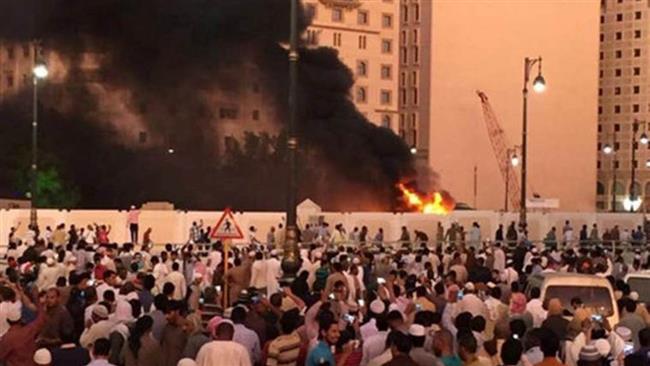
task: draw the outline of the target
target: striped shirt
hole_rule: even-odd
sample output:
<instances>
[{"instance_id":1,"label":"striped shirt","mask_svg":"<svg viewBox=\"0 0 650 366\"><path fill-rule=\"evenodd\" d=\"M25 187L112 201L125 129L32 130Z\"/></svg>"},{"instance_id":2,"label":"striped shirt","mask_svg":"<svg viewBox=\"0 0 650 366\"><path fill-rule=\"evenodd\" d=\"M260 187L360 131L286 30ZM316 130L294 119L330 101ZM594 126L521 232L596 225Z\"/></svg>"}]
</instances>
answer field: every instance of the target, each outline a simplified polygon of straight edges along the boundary
<instances>
[{"instance_id":1,"label":"striped shirt","mask_svg":"<svg viewBox=\"0 0 650 366\"><path fill-rule=\"evenodd\" d=\"M288 335L284 335L280 336L269 343L266 366L296 366L300 353L301 343L301 339L297 332L295 331Z\"/></svg>"}]
</instances>

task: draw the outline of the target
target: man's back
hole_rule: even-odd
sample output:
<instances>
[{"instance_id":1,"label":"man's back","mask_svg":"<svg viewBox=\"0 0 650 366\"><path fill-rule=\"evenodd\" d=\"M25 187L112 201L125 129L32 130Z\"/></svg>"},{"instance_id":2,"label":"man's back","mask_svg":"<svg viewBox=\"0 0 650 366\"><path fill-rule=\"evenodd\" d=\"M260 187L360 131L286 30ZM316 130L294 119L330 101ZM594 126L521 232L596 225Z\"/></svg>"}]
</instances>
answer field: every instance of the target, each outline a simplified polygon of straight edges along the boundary
<instances>
[{"instance_id":1,"label":"man's back","mask_svg":"<svg viewBox=\"0 0 650 366\"><path fill-rule=\"evenodd\" d=\"M227 365L230 366L249 366L251 365L247 350L241 345L232 341L213 341L204 345L199 352L196 359L197 366Z\"/></svg>"}]
</instances>

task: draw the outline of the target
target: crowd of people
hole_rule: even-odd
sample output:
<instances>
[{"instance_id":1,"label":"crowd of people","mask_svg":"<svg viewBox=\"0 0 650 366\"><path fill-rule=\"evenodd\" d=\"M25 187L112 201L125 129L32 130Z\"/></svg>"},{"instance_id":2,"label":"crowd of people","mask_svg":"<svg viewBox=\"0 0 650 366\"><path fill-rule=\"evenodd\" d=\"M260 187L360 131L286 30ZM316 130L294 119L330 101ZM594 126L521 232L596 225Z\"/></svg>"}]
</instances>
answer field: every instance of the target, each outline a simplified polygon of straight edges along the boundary
<instances>
[{"instance_id":1,"label":"crowd of people","mask_svg":"<svg viewBox=\"0 0 650 366\"><path fill-rule=\"evenodd\" d=\"M116 244L109 240L110 226L92 224L82 229L60 225L53 230L30 227L20 239L17 228L11 230L6 256L7 266L0 278L0 364L8 366L41 365L188 366L192 365L401 366L623 366L650 365L650 317L647 307L624 280L627 274L649 269L650 259L645 247L628 250L607 245L627 238L599 235L595 226L583 241L584 226L575 241L568 221L561 234L536 243L528 241L526 230L513 224L499 228L492 239L484 238L477 222L467 232L459 225L431 227L436 237L404 227L395 243L386 243L382 229L371 235L366 227L346 229L339 223L332 228L326 223L305 226L300 234L300 268L296 274L282 272L283 227L279 225L269 230L264 240L258 237L256 227L249 227L249 244L232 246L210 241L201 223L193 223L187 243L155 248L150 239L138 241L137 215L129 223L134 243ZM591 298L542 298L542 290L530 280L536 275L555 272L580 273L608 279L615 292L620 320L614 325L593 304Z\"/></svg>"}]
</instances>

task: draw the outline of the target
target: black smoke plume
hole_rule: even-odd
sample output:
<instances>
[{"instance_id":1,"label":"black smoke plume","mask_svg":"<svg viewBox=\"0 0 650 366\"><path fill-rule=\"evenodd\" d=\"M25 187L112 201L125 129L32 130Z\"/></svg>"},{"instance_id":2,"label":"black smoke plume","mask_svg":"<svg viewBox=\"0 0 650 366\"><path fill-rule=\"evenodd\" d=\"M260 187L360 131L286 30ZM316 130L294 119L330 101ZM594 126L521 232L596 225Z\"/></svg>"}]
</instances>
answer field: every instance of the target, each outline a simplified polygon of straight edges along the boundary
<instances>
[{"instance_id":1,"label":"black smoke plume","mask_svg":"<svg viewBox=\"0 0 650 366\"><path fill-rule=\"evenodd\" d=\"M43 48L61 58L66 71L64 80L44 85L41 109L43 150L51 163L60 167L61 174L79 189L82 207L117 207L150 200L167 200L187 209L216 208L227 205L240 209L283 209L286 168L283 163L282 134L269 145L267 136L242 141L241 146L265 151L240 157L239 166L228 167L225 154L217 155L215 147L225 138L216 134L214 124L219 122L211 95L241 95L250 92L250 84L243 81L253 67L261 88L276 111L277 131L281 131L287 116L288 57L285 47L289 34L289 0L0 0L0 40L23 42L39 41ZM394 209L397 182L414 176L413 160L405 143L389 130L372 125L355 108L349 97L354 77L332 49L301 47L299 136L302 144L300 197L310 197L330 209ZM4 100L0 107L0 142L15 153L29 143L30 98L29 89ZM102 97L92 89L98 85L107 92L127 92L126 107L155 139L156 145L136 149L121 137L118 120L107 124ZM0 193L21 195L8 188L10 177L0 175ZM87 70L85 55L92 55L97 67ZM172 144L177 153L172 157L165 155L167 145ZM309 20L302 16L299 21L301 32L305 30ZM20 170L15 161L6 161L6 166Z\"/></svg>"}]
</instances>

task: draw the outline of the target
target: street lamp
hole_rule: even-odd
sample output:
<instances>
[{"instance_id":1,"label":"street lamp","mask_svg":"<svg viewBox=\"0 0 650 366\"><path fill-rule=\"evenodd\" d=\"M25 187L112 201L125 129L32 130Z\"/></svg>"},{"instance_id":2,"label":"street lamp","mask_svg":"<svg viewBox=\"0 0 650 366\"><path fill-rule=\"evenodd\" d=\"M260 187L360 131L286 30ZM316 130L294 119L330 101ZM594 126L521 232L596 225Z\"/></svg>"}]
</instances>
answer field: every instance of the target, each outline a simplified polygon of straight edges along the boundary
<instances>
[{"instance_id":1,"label":"street lamp","mask_svg":"<svg viewBox=\"0 0 650 366\"><path fill-rule=\"evenodd\" d=\"M39 58L38 46L35 46L35 54L36 60L32 70L33 88L33 111L32 134L32 159L30 181L30 199L31 203L30 214L30 224L35 227L36 227L38 219L37 214L37 185L38 163L38 82L47 78L49 71L45 62Z\"/></svg>"},{"instance_id":2,"label":"street lamp","mask_svg":"<svg viewBox=\"0 0 650 366\"><path fill-rule=\"evenodd\" d=\"M646 133L644 131L640 137L639 141L643 144L646 145L648 144L649 140L649 139Z\"/></svg>"},{"instance_id":3,"label":"street lamp","mask_svg":"<svg viewBox=\"0 0 650 366\"><path fill-rule=\"evenodd\" d=\"M610 155L613 151L613 147L611 145L607 144L605 144L602 150L606 155Z\"/></svg>"},{"instance_id":4,"label":"street lamp","mask_svg":"<svg viewBox=\"0 0 650 366\"><path fill-rule=\"evenodd\" d=\"M417 148L414 146L410 148L410 152L413 156L414 155L417 153Z\"/></svg>"},{"instance_id":5,"label":"street lamp","mask_svg":"<svg viewBox=\"0 0 650 366\"><path fill-rule=\"evenodd\" d=\"M524 80L522 93L523 99L522 124L522 137L521 180L520 215L520 225L525 228L527 224L526 200L527 168L527 111L528 89L528 85L532 68L536 65L538 66L538 74L533 83L533 89L537 94L546 90L546 82L542 75L542 57L532 58L526 57L524 61Z\"/></svg>"},{"instance_id":6,"label":"street lamp","mask_svg":"<svg viewBox=\"0 0 650 366\"><path fill-rule=\"evenodd\" d=\"M513 167L517 167L519 164L519 158L516 154L511 157L511 164Z\"/></svg>"},{"instance_id":7,"label":"street lamp","mask_svg":"<svg viewBox=\"0 0 650 366\"><path fill-rule=\"evenodd\" d=\"M298 43L299 38L298 29L298 22L299 0L291 0L290 7L290 26L289 49L288 55L289 63L289 91L288 99L289 115L287 127L287 163L288 167L286 219L285 239L283 251L283 259L281 265L284 275L283 282L292 282L295 278L300 266L298 247L297 208L297 161L298 139L296 126L298 117L298 64L299 60Z\"/></svg>"}]
</instances>

